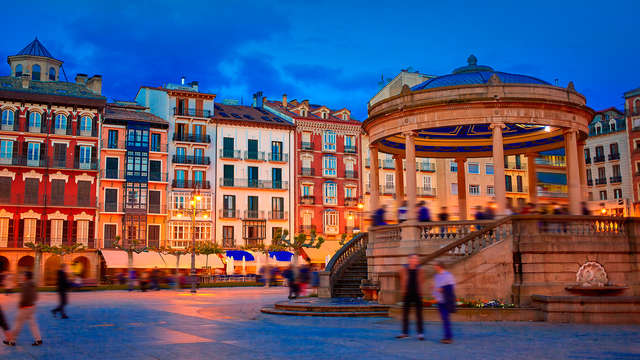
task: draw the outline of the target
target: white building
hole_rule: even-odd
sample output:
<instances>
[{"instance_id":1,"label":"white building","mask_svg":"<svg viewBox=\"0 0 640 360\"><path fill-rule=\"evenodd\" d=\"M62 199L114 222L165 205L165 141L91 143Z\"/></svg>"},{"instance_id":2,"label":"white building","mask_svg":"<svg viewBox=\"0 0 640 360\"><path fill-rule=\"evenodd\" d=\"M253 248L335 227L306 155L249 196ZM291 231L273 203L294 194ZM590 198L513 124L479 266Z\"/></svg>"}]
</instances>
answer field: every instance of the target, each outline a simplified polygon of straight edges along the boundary
<instances>
[{"instance_id":1,"label":"white building","mask_svg":"<svg viewBox=\"0 0 640 360\"><path fill-rule=\"evenodd\" d=\"M161 87L141 87L136 97L136 102L150 109L151 113L169 121L168 159L169 163L169 213L167 235L169 246L181 248L189 246L192 240L192 229L191 212L187 211L190 207L189 202L195 198L197 205L195 234L196 241L213 241L213 182L215 178L215 149L212 143L212 137L215 133L215 126L209 122L214 115L214 94L199 92L198 83L194 81L185 85L183 77L181 84L167 84Z\"/></svg>"},{"instance_id":2,"label":"white building","mask_svg":"<svg viewBox=\"0 0 640 360\"><path fill-rule=\"evenodd\" d=\"M235 248L245 246L269 245L275 234L286 229L292 238L295 234L293 217L295 213L293 194L294 179L293 162L290 157L294 154L294 125L285 119L265 110L262 103L262 95L258 92L255 106L227 105L215 104L215 114L212 120L215 127L215 146L217 153L217 173L215 197L216 219L216 237L225 248Z\"/></svg>"}]
</instances>

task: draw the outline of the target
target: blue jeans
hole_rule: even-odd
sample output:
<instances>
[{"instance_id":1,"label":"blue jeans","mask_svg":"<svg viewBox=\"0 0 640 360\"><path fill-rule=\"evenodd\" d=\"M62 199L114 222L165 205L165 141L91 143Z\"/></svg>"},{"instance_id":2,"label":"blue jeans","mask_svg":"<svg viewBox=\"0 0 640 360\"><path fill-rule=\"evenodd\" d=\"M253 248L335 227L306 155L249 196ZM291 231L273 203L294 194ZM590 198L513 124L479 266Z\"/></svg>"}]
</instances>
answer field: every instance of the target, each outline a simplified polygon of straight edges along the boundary
<instances>
[{"instance_id":1,"label":"blue jeans","mask_svg":"<svg viewBox=\"0 0 640 360\"><path fill-rule=\"evenodd\" d=\"M452 339L451 327L450 320L450 316L449 311L445 303L438 303L438 307L441 317L443 325L444 331L444 339L448 339L448 340Z\"/></svg>"}]
</instances>

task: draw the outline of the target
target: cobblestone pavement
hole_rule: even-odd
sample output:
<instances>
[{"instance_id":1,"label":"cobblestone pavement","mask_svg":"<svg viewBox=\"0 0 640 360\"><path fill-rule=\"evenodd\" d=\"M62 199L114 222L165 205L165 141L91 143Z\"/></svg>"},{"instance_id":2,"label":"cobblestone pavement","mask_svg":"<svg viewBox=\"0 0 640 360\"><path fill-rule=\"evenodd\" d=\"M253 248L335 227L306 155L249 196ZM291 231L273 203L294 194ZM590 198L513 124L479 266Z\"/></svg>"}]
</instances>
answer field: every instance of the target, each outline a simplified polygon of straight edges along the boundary
<instances>
[{"instance_id":1,"label":"cobblestone pavement","mask_svg":"<svg viewBox=\"0 0 640 360\"><path fill-rule=\"evenodd\" d=\"M195 297L187 292L168 291L127 293L122 291L70 293L69 320L54 319L49 312L55 305L57 298L55 293L41 293L37 317L43 334L44 346L32 347L29 329L24 329L15 348L0 346L0 359L172 359L285 359L294 358L317 359L597 359L640 359L640 326L607 326L534 323L454 323L455 341L452 345L439 345L440 328L438 323L426 323L427 341L420 342L415 339L395 340L399 325L396 321L384 318L319 318L264 315L259 313L260 307L284 299L287 291L282 288L220 288L200 290ZM13 323L17 298L16 294L8 296L0 295L0 302L9 321Z\"/></svg>"}]
</instances>

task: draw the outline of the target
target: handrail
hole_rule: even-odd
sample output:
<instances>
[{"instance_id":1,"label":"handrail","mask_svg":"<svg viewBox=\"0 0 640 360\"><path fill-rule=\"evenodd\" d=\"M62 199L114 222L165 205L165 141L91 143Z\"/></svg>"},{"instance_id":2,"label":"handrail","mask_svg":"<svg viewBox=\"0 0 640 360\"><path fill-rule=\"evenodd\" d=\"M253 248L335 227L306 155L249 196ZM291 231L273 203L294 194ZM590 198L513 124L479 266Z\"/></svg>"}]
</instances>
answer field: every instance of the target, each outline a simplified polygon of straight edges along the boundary
<instances>
[{"instance_id":1,"label":"handrail","mask_svg":"<svg viewBox=\"0 0 640 360\"><path fill-rule=\"evenodd\" d=\"M349 260L352 259L354 254L362 251L366 251L368 240L368 233L358 233L351 240L336 252L327 265L324 271L329 272L329 286L332 298L335 295L334 292L338 277L340 277L350 262Z\"/></svg>"},{"instance_id":2,"label":"handrail","mask_svg":"<svg viewBox=\"0 0 640 360\"><path fill-rule=\"evenodd\" d=\"M512 220L513 216L509 216L503 218L496 221L492 224L485 227L481 230L477 230L472 232L460 239L449 244L430 254L423 257L420 264L424 265L433 260L447 253L451 250L457 247L466 243L475 238L488 233L492 231L499 226L504 224Z\"/></svg>"},{"instance_id":3,"label":"handrail","mask_svg":"<svg viewBox=\"0 0 640 360\"><path fill-rule=\"evenodd\" d=\"M348 249L352 248L362 237L366 237L367 233L360 233L355 235L352 239L340 248L333 256L327 265L324 271L332 272L333 268L336 264L338 259L346 253Z\"/></svg>"}]
</instances>

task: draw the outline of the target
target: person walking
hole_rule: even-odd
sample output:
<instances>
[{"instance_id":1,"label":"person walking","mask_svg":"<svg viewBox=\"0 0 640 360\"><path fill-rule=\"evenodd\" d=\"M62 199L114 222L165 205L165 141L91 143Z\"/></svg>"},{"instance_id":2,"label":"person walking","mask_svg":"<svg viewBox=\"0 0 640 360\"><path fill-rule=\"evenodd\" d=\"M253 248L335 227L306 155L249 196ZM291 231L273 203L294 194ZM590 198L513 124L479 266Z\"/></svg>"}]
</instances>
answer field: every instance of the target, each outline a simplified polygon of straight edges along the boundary
<instances>
[{"instance_id":1,"label":"person walking","mask_svg":"<svg viewBox=\"0 0 640 360\"><path fill-rule=\"evenodd\" d=\"M12 336L7 322L5 318L1 306L0 308L0 327L3 331L5 339L4 338L3 343L6 345L15 346L15 342Z\"/></svg>"},{"instance_id":2,"label":"person walking","mask_svg":"<svg viewBox=\"0 0 640 360\"><path fill-rule=\"evenodd\" d=\"M36 303L38 296L36 286L33 280L33 273L27 270L24 274L24 280L21 289L21 295L18 307L19 307L13 331L11 331L11 338L14 342L20 333L25 322L28 322L34 341L31 345L36 346L42 345L43 342L41 336L35 317L36 307Z\"/></svg>"},{"instance_id":3,"label":"person walking","mask_svg":"<svg viewBox=\"0 0 640 360\"><path fill-rule=\"evenodd\" d=\"M452 343L452 336L450 320L450 313L455 312L456 301L455 294L455 280L452 274L445 270L444 264L439 262L433 265L436 273L434 280L433 296L437 303L443 326L444 336L440 341L441 343L448 344Z\"/></svg>"},{"instance_id":4,"label":"person walking","mask_svg":"<svg viewBox=\"0 0 640 360\"><path fill-rule=\"evenodd\" d=\"M408 263L400 272L400 279L403 298L403 324L402 333L395 338L402 339L409 337L409 314L411 306L415 306L416 318L417 336L420 341L424 340L422 305L422 293L421 289L424 281L424 277L419 262L419 258L417 254L411 254L408 258Z\"/></svg>"},{"instance_id":5,"label":"person walking","mask_svg":"<svg viewBox=\"0 0 640 360\"><path fill-rule=\"evenodd\" d=\"M447 207L442 205L440 213L438 215L438 221L443 222L445 222L449 220L449 215L447 211ZM446 226L442 226L440 227L441 233L441 237L444 237L446 233L447 229L447 227Z\"/></svg>"},{"instance_id":6,"label":"person walking","mask_svg":"<svg viewBox=\"0 0 640 360\"><path fill-rule=\"evenodd\" d=\"M64 309L68 302L67 293L70 284L69 284L66 271L66 264L62 263L57 273L57 290L59 297L59 306L52 310L51 311L55 318L58 312L61 314L61 319L69 319Z\"/></svg>"},{"instance_id":7,"label":"person walking","mask_svg":"<svg viewBox=\"0 0 640 360\"><path fill-rule=\"evenodd\" d=\"M374 226L381 226L386 225L385 217L386 209L386 205L383 204L380 208L376 210L374 214L373 219Z\"/></svg>"},{"instance_id":8,"label":"person walking","mask_svg":"<svg viewBox=\"0 0 640 360\"><path fill-rule=\"evenodd\" d=\"M288 268L283 272L283 277L288 280L287 281L289 289L289 293L288 297L289 299L293 299L297 298L298 294L298 289L296 281L295 271L294 270L293 265L290 264Z\"/></svg>"},{"instance_id":9,"label":"person walking","mask_svg":"<svg viewBox=\"0 0 640 360\"><path fill-rule=\"evenodd\" d=\"M431 220L430 212L427 206L426 205L425 201L421 201L421 202L417 204L418 210L418 220L421 222L430 222Z\"/></svg>"},{"instance_id":10,"label":"person walking","mask_svg":"<svg viewBox=\"0 0 640 360\"><path fill-rule=\"evenodd\" d=\"M407 201L403 201L402 205L398 208L398 215L397 213L398 219L398 223L402 223L406 221L407 221L408 216Z\"/></svg>"}]
</instances>

